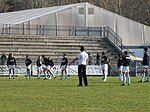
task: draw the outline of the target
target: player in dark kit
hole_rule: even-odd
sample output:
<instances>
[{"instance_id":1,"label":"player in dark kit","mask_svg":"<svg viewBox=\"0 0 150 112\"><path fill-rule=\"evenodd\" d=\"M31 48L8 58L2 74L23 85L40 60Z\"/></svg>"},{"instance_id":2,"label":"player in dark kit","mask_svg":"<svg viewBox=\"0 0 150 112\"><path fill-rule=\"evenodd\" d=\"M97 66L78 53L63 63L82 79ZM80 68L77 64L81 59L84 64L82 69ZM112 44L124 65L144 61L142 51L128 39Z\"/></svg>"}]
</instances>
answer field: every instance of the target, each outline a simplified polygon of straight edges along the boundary
<instances>
[{"instance_id":1,"label":"player in dark kit","mask_svg":"<svg viewBox=\"0 0 150 112\"><path fill-rule=\"evenodd\" d=\"M13 80L15 75L16 61L12 53L10 53L7 60L7 64L9 71L9 79L11 79L11 69L13 72Z\"/></svg>"},{"instance_id":2,"label":"player in dark kit","mask_svg":"<svg viewBox=\"0 0 150 112\"><path fill-rule=\"evenodd\" d=\"M61 61L61 67L60 65L61 71L60 80L62 80L64 75L63 74L64 71L66 75L65 74L65 79L67 79L68 75L68 60L66 54L63 54L63 57Z\"/></svg>"},{"instance_id":3,"label":"player in dark kit","mask_svg":"<svg viewBox=\"0 0 150 112\"><path fill-rule=\"evenodd\" d=\"M108 59L104 52L102 52L101 63L102 70L103 74L103 81L107 81L108 69Z\"/></svg>"},{"instance_id":4,"label":"player in dark kit","mask_svg":"<svg viewBox=\"0 0 150 112\"><path fill-rule=\"evenodd\" d=\"M54 65L53 61L48 59L48 58L45 57L45 55L42 55L42 64L44 64L43 70L45 78L44 77L44 81L46 79L51 79L51 73L55 80L56 78L57 77L53 74L52 69ZM48 76L48 77L47 78L47 76Z\"/></svg>"},{"instance_id":5,"label":"player in dark kit","mask_svg":"<svg viewBox=\"0 0 150 112\"><path fill-rule=\"evenodd\" d=\"M39 80L42 72L42 62L40 56L38 56L38 58L36 62L37 67L36 65L37 75L37 77Z\"/></svg>"},{"instance_id":6,"label":"player in dark kit","mask_svg":"<svg viewBox=\"0 0 150 112\"><path fill-rule=\"evenodd\" d=\"M145 74L147 76L147 80L145 82L149 82L149 75L148 71L149 65L149 59L148 48L146 46L144 49L144 54L142 62L143 68L142 74L142 78L140 82L144 82L144 80Z\"/></svg>"},{"instance_id":7,"label":"player in dark kit","mask_svg":"<svg viewBox=\"0 0 150 112\"><path fill-rule=\"evenodd\" d=\"M121 85L125 86L126 82L126 76L128 79L128 85L130 85L130 78L129 71L130 73L129 67L131 59L130 58L127 51L124 51L124 55L122 60L123 62L123 84Z\"/></svg>"},{"instance_id":8,"label":"player in dark kit","mask_svg":"<svg viewBox=\"0 0 150 112\"><path fill-rule=\"evenodd\" d=\"M31 79L31 66L32 62L30 58L29 60L29 55L26 55L26 59L25 62L27 74L26 79Z\"/></svg>"},{"instance_id":9,"label":"player in dark kit","mask_svg":"<svg viewBox=\"0 0 150 112\"><path fill-rule=\"evenodd\" d=\"M118 72L119 76L119 80L123 81L122 68L123 70L123 59L121 55L119 53L118 55L118 59L119 57L117 64Z\"/></svg>"}]
</instances>

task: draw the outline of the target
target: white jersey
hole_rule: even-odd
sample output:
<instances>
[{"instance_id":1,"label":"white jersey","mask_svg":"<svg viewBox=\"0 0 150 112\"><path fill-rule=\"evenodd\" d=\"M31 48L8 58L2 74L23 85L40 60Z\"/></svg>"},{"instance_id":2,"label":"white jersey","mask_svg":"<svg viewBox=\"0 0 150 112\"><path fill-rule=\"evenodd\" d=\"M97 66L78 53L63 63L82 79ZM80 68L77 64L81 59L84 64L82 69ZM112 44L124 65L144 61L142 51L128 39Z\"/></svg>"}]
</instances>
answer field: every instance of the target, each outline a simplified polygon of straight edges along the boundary
<instances>
[{"instance_id":1,"label":"white jersey","mask_svg":"<svg viewBox=\"0 0 150 112\"><path fill-rule=\"evenodd\" d=\"M84 51L82 52L80 52L77 56L77 57L79 60L79 65L86 65L86 63L88 58L88 54Z\"/></svg>"}]
</instances>

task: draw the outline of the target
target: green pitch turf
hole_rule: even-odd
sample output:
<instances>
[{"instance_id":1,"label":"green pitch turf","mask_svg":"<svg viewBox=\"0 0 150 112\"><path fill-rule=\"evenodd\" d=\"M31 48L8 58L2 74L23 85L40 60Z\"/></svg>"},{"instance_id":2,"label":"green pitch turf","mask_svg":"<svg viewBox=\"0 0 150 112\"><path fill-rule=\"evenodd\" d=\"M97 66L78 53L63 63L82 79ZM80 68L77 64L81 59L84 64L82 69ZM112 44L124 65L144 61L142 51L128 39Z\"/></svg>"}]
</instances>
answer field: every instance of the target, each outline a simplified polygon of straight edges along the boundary
<instances>
[{"instance_id":1,"label":"green pitch turf","mask_svg":"<svg viewBox=\"0 0 150 112\"><path fill-rule=\"evenodd\" d=\"M45 80L33 78L31 80L27 80L22 76L13 79L9 79L5 77L0 77L0 112L150 112L150 83L139 83L140 77L131 77L131 86L127 86L123 87L117 77L109 77L107 82L104 82L100 79L103 77L88 77L89 85L88 87L77 87L78 81L77 76L73 76L66 80L59 80L59 77L55 80L51 79L52 80Z\"/></svg>"}]
</instances>

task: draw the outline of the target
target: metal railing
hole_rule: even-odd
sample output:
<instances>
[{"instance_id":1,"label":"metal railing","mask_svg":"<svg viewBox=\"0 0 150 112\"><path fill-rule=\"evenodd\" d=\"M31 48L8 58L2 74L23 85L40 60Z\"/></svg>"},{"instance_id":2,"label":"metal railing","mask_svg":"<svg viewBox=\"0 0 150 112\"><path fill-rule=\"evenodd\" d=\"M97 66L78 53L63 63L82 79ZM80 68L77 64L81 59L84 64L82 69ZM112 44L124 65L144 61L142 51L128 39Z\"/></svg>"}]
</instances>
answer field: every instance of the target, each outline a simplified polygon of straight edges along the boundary
<instances>
[{"instance_id":1,"label":"metal railing","mask_svg":"<svg viewBox=\"0 0 150 112\"><path fill-rule=\"evenodd\" d=\"M33 35L50 36L89 36L96 36L104 38L108 38L112 43L113 44L119 48L120 52L123 52L123 50L128 50L126 51L130 52L122 43L122 38L117 35L111 28L107 27L90 27L72 26L65 26L47 25L37 25L19 24L2 24L4 25L0 25L0 35Z\"/></svg>"}]
</instances>

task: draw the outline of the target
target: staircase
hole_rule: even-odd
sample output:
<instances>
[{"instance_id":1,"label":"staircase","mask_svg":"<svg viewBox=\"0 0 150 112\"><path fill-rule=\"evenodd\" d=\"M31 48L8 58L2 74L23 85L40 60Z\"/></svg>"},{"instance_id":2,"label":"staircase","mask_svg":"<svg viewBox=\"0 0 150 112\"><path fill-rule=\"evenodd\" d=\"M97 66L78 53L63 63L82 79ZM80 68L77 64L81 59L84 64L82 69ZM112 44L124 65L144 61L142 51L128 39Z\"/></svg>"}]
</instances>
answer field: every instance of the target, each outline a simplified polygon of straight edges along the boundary
<instances>
[{"instance_id":1,"label":"staircase","mask_svg":"<svg viewBox=\"0 0 150 112\"><path fill-rule=\"evenodd\" d=\"M75 36L23 36L25 35L17 36L6 36L2 35L1 37L0 35L0 51L2 55L3 51L8 57L9 52L12 52L14 55L16 59L17 63L17 65L25 65L24 63L26 55L29 55L35 65L36 59L37 61L37 56L42 55L46 55L44 56L49 57L54 61L55 65L60 65L60 64L62 57L63 54L66 53L69 60L69 62L73 60L80 51L80 47L81 45L85 47L87 53L88 51L94 59L93 62L94 65L96 61L96 57L97 51L101 56L101 52L103 51L107 53L105 54L110 58L111 62L111 64L116 65L118 51L108 42L107 38L95 37Z\"/></svg>"}]
</instances>

